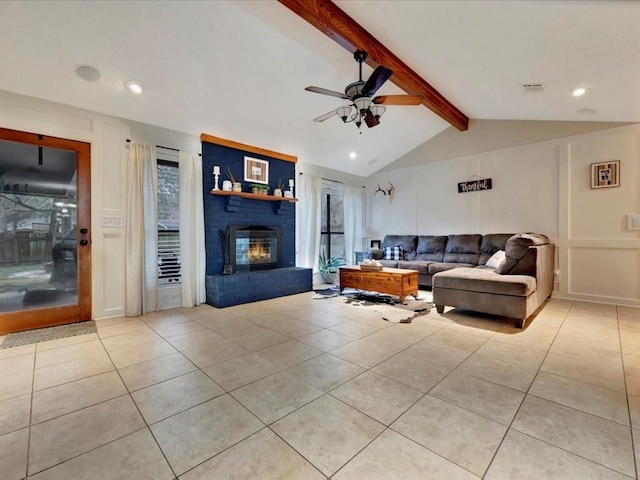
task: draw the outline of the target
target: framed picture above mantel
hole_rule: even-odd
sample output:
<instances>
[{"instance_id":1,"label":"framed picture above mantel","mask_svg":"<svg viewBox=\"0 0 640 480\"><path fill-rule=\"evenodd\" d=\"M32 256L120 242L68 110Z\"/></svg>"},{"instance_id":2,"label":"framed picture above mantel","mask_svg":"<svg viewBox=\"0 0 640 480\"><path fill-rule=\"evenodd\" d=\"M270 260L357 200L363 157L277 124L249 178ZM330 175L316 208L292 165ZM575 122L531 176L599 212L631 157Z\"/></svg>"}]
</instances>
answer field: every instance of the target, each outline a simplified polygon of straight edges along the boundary
<instances>
[{"instance_id":1,"label":"framed picture above mantel","mask_svg":"<svg viewBox=\"0 0 640 480\"><path fill-rule=\"evenodd\" d=\"M269 181L269 162L267 161L245 156L244 159L244 180L250 182L268 185Z\"/></svg>"}]
</instances>

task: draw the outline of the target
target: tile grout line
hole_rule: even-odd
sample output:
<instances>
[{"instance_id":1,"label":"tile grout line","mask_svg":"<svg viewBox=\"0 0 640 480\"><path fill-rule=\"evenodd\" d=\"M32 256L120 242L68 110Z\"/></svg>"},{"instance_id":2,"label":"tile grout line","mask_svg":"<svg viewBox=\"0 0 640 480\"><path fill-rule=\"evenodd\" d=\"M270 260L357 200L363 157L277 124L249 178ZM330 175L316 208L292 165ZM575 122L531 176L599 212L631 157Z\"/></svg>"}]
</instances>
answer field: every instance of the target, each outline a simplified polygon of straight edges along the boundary
<instances>
[{"instance_id":1,"label":"tile grout line","mask_svg":"<svg viewBox=\"0 0 640 480\"><path fill-rule=\"evenodd\" d=\"M503 435L499 443L481 477L484 478L489 471L508 434L512 429L519 432L520 431L512 427L525 401L533 384L539 373L556 338L570 311L573 306L573 302L572 302L554 336L552 341L549 345L535 375L529 385L521 401Z\"/></svg>"},{"instance_id":2,"label":"tile grout line","mask_svg":"<svg viewBox=\"0 0 640 480\"><path fill-rule=\"evenodd\" d=\"M28 478L29 474L29 462L31 454L31 442L32 426L33 406L33 402L35 383L36 358L37 354L37 342L34 349L33 360L32 382L31 389L29 414L27 444L27 450L25 470L25 478Z\"/></svg>"},{"instance_id":3,"label":"tile grout line","mask_svg":"<svg viewBox=\"0 0 640 480\"><path fill-rule=\"evenodd\" d=\"M174 479L178 477L173 467L166 456L165 452L161 447L156 437L150 427L147 421L133 397L119 370L113 361L109 352L104 345L101 338L100 339L101 345L109 357L120 380L125 388L130 399L133 404L138 412L145 426L144 428L149 432L162 455L174 478ZM131 434L136 432L132 432L124 437Z\"/></svg>"},{"instance_id":4,"label":"tile grout line","mask_svg":"<svg viewBox=\"0 0 640 480\"><path fill-rule=\"evenodd\" d=\"M625 363L623 350L622 345L622 338L620 330L619 308L616 304L616 320L618 328L618 337L620 344L620 353L621 361L623 369L623 376L625 388L625 393L628 417L629 418L629 422L631 441L631 452L633 457L633 461L636 479L639 477L638 465L638 461L636 461L635 448L635 442L636 440L633 433L634 427L631 416L631 406L629 400L629 391L627 387L627 376L624 369Z\"/></svg>"},{"instance_id":5,"label":"tile grout line","mask_svg":"<svg viewBox=\"0 0 640 480\"><path fill-rule=\"evenodd\" d=\"M530 385L520 406L516 412L498 448L494 454L484 475L487 473L506 437L509 431L512 430L541 442L554 448L557 448L570 454L583 459L589 462L600 466L609 470L626 476L625 474L614 469L599 462L551 443L545 440L541 439L519 430L512 425L524 402L529 395L559 406L566 408L603 420L625 427L627 426L594 414L550 400L538 396L534 394L529 393L530 389L541 370L543 364L553 344L553 341L545 354L545 358L541 363L537 373ZM556 335L554 335L554 341L568 316L575 302L572 302L571 306L565 315ZM632 426L630 421L629 426ZM574 380L570 378L568 380ZM560 378L569 378L563 377Z\"/></svg>"}]
</instances>

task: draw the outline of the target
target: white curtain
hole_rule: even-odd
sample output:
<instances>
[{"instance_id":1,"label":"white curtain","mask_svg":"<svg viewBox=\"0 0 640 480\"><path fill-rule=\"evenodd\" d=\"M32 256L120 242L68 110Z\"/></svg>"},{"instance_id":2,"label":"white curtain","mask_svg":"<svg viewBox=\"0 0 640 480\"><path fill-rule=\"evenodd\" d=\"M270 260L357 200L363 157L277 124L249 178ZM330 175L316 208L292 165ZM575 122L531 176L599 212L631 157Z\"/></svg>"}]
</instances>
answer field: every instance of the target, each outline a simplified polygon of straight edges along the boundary
<instances>
[{"instance_id":1,"label":"white curtain","mask_svg":"<svg viewBox=\"0 0 640 480\"><path fill-rule=\"evenodd\" d=\"M180 151L179 156L179 206L180 228L181 274L181 295L183 307L191 307L204 303L206 298L205 285L205 252L203 198L203 183L202 162L198 154Z\"/></svg>"},{"instance_id":2,"label":"white curtain","mask_svg":"<svg viewBox=\"0 0 640 480\"><path fill-rule=\"evenodd\" d=\"M320 246L321 218L320 198L321 196L321 179L315 176L304 174L298 176L297 189L297 195L299 199L297 213L298 213L297 220L297 266L316 269Z\"/></svg>"},{"instance_id":3,"label":"white curtain","mask_svg":"<svg viewBox=\"0 0 640 480\"><path fill-rule=\"evenodd\" d=\"M126 225L125 236L126 240L125 255L125 316L138 316L157 309L157 159L156 146L132 141L129 147L126 180Z\"/></svg>"},{"instance_id":4,"label":"white curtain","mask_svg":"<svg viewBox=\"0 0 640 480\"><path fill-rule=\"evenodd\" d=\"M349 185L345 184L343 188L344 224L345 251L346 259L348 264L353 264L354 260L354 252L361 249L362 241L363 215L363 195L364 189L360 186Z\"/></svg>"}]
</instances>

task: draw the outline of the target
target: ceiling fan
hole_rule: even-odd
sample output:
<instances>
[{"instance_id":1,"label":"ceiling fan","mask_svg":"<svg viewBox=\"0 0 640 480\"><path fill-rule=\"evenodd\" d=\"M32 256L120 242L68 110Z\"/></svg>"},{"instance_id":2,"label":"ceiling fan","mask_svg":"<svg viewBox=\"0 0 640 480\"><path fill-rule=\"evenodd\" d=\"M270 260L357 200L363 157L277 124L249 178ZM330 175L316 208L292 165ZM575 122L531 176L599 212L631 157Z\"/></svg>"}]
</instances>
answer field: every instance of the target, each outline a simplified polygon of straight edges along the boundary
<instances>
[{"instance_id":1,"label":"ceiling fan","mask_svg":"<svg viewBox=\"0 0 640 480\"><path fill-rule=\"evenodd\" d=\"M381 65L377 66L371 75L366 81L362 81L362 63L367 59L367 52L358 49L354 54L354 58L359 65L359 80L348 85L344 93L313 86L306 87L304 90L349 100L351 104L340 107L314 119L315 122L322 122L335 115L341 118L344 123L354 122L359 130L363 120L370 129L380 123L379 119L386 110L385 105L419 105L422 101L422 96L416 95L384 95L371 98L375 93L392 75L393 71Z\"/></svg>"}]
</instances>

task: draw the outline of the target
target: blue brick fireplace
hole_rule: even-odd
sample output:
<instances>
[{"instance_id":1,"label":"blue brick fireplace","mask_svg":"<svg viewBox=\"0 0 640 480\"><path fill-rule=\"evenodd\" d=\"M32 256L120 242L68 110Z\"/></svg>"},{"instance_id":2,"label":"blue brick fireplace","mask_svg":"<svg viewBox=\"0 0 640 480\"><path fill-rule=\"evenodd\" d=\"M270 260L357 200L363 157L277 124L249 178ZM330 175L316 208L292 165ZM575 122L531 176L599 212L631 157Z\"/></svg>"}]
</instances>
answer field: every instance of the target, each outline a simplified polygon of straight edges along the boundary
<instances>
[{"instance_id":1,"label":"blue brick fireplace","mask_svg":"<svg viewBox=\"0 0 640 480\"><path fill-rule=\"evenodd\" d=\"M269 161L269 180L270 194L275 189L279 181L284 185L288 185L288 181L295 178L295 162L268 156L270 152L203 135L202 150L206 263L206 302L219 308L309 291L312 287L312 269L295 267L295 234L296 230L295 203L284 201L272 201L236 196L220 196L211 194L214 184L212 172L214 165L220 166L219 187L227 178L227 167L236 180L244 180L244 156ZM250 269L244 265L234 267L233 274L223 274L225 262L220 232L241 231L251 229L278 231L279 243L274 243L273 249L277 250L277 262L265 262L269 266L259 265ZM244 192L248 192L250 182L242 182ZM229 254L231 245L227 242L226 247Z\"/></svg>"}]
</instances>

